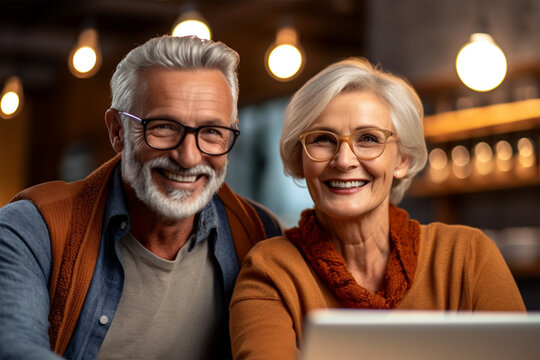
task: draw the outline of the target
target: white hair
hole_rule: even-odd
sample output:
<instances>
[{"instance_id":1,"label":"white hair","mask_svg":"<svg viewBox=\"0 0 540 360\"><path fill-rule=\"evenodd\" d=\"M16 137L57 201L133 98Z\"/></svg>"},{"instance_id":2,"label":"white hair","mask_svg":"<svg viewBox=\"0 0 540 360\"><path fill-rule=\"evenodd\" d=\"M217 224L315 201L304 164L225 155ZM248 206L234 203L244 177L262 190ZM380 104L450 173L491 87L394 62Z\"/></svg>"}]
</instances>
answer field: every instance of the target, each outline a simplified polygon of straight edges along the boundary
<instances>
[{"instance_id":1,"label":"white hair","mask_svg":"<svg viewBox=\"0 0 540 360\"><path fill-rule=\"evenodd\" d=\"M286 174L296 179L304 178L302 166L302 148L298 136L311 125L335 97L344 91L355 90L368 91L377 96L388 105L393 126L399 141L399 152L411 156L411 162L406 175L400 179L394 178L391 189L390 200L391 204L397 204L401 201L413 178L425 165L427 158L427 150L423 132L423 106L415 90L405 79L379 69L370 64L365 58L351 58L331 65L324 69L311 79L294 94L286 109L282 134L280 141L280 152Z\"/></svg>"},{"instance_id":2,"label":"white hair","mask_svg":"<svg viewBox=\"0 0 540 360\"><path fill-rule=\"evenodd\" d=\"M178 37L165 35L160 37L153 38L129 52L117 66L110 83L112 98L112 108L123 111L129 111L133 105L137 87L138 75L147 68L161 68L181 70L213 69L220 70L226 79L232 95L232 112L231 126L235 123L237 116L237 106L239 89L237 73L237 69L239 62L239 57L238 53L222 43L209 40L202 40L193 36Z\"/></svg>"}]
</instances>

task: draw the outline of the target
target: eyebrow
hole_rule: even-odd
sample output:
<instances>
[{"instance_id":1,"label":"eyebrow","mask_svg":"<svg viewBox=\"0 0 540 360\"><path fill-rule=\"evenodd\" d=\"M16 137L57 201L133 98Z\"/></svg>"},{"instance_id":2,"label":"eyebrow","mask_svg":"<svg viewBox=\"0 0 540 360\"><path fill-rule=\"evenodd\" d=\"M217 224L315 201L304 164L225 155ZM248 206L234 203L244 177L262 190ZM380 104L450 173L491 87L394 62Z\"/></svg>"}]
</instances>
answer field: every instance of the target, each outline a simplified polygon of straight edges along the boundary
<instances>
[{"instance_id":1,"label":"eyebrow","mask_svg":"<svg viewBox=\"0 0 540 360\"><path fill-rule=\"evenodd\" d=\"M307 131L327 131L339 134L336 130L330 127L326 126L318 126L314 128L313 128ZM371 128L375 128L378 126L372 125L368 125L364 126L360 126L354 129L355 132L361 130L363 130Z\"/></svg>"}]
</instances>

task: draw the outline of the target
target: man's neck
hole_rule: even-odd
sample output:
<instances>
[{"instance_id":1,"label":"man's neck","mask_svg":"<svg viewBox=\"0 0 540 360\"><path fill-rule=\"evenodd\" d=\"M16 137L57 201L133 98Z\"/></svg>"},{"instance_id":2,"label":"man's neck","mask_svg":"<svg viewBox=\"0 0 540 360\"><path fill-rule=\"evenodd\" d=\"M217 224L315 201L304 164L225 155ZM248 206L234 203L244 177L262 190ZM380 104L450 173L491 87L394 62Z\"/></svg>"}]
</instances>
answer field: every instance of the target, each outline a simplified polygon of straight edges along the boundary
<instances>
[{"instance_id":1,"label":"man's neck","mask_svg":"<svg viewBox=\"0 0 540 360\"><path fill-rule=\"evenodd\" d=\"M131 226L130 232L143 246L158 257L168 260L174 260L178 252L186 243L192 233L195 226L196 215L191 216L180 220L174 220L165 218L158 215L136 197L132 189L126 189L127 205Z\"/></svg>"}]
</instances>

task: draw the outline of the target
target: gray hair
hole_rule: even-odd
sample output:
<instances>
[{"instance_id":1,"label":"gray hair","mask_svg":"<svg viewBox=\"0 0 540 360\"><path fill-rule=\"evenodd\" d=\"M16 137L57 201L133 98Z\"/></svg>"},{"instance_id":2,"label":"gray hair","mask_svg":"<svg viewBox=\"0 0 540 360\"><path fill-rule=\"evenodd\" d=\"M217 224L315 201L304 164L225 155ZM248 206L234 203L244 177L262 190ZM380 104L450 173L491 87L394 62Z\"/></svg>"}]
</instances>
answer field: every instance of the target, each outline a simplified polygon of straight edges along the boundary
<instances>
[{"instance_id":1,"label":"gray hair","mask_svg":"<svg viewBox=\"0 0 540 360\"><path fill-rule=\"evenodd\" d=\"M232 95L233 109L231 124L235 123L237 116L237 107L239 87L238 83L237 70L239 59L238 53L222 43L209 40L202 40L193 36L177 37L165 35L160 37L153 38L129 52L117 66L110 82L112 97L112 108L124 111L129 111L133 105L137 87L138 75L147 68L160 68L183 70L212 69L220 70L226 79Z\"/></svg>"},{"instance_id":2,"label":"gray hair","mask_svg":"<svg viewBox=\"0 0 540 360\"><path fill-rule=\"evenodd\" d=\"M408 82L404 79L373 66L364 58L351 58L331 65L324 69L311 79L294 94L286 109L282 134L280 141L280 152L286 174L296 179L304 178L302 167L302 148L298 136L309 127L336 96L345 91L354 90L368 91L377 96L388 105L393 125L399 141L399 152L411 156L411 162L406 175L401 179L394 178L390 195L391 204L397 204L401 201L413 178L425 165L427 158L427 150L423 132L423 106L416 92Z\"/></svg>"}]
</instances>

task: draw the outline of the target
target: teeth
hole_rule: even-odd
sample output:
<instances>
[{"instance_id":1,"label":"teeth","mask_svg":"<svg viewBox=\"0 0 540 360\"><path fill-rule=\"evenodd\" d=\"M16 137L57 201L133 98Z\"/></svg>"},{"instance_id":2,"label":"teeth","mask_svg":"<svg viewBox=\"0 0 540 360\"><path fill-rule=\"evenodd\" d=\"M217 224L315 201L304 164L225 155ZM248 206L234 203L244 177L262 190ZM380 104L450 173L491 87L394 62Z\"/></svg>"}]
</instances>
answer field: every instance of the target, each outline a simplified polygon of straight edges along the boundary
<instances>
[{"instance_id":1,"label":"teeth","mask_svg":"<svg viewBox=\"0 0 540 360\"><path fill-rule=\"evenodd\" d=\"M346 189L348 188L359 187L364 185L368 182L364 181L330 181L330 186L336 188L342 188Z\"/></svg>"},{"instance_id":2,"label":"teeth","mask_svg":"<svg viewBox=\"0 0 540 360\"><path fill-rule=\"evenodd\" d=\"M196 175L182 175L170 172L164 170L163 173L166 177L172 180L179 182L192 182L196 181L197 177Z\"/></svg>"}]
</instances>

